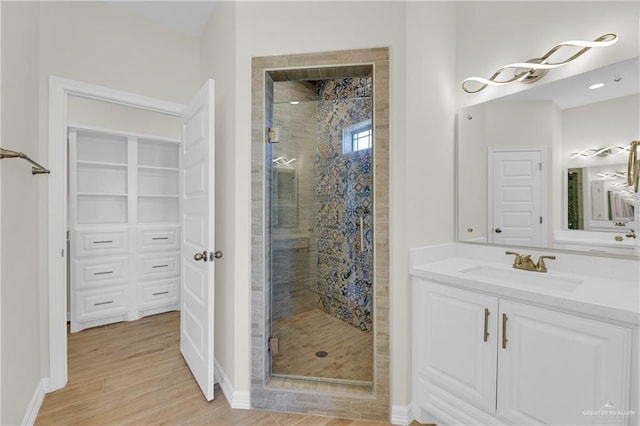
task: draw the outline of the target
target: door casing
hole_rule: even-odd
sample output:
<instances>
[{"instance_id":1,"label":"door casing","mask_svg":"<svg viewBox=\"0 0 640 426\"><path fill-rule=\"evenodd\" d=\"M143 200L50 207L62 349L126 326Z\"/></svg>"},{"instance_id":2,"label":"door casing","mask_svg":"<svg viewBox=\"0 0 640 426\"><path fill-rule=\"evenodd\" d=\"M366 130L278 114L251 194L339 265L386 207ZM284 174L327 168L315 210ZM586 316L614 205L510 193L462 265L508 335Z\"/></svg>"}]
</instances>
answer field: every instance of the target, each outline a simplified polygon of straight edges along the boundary
<instances>
[{"instance_id":1,"label":"door casing","mask_svg":"<svg viewBox=\"0 0 640 426\"><path fill-rule=\"evenodd\" d=\"M54 76L49 77L49 164L52 172L49 176L48 198L48 241L49 335L49 383L47 391L52 391L63 388L68 381L67 366L67 306L66 291L67 272L66 261L68 254L66 248L67 212L67 106L68 96L74 96L112 103L179 117L185 109L184 105L100 86Z\"/></svg>"}]
</instances>

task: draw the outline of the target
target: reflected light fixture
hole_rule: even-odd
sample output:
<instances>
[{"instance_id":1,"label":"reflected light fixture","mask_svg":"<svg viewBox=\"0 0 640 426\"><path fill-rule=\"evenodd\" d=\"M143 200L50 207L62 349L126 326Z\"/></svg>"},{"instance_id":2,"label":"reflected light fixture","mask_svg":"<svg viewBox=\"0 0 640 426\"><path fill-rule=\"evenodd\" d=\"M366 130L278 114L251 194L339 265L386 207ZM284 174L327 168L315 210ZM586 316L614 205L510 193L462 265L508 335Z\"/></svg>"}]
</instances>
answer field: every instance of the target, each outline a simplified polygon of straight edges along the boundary
<instances>
[{"instance_id":1,"label":"reflected light fixture","mask_svg":"<svg viewBox=\"0 0 640 426\"><path fill-rule=\"evenodd\" d=\"M589 89L593 90L601 88L604 86L604 83L595 83L597 84L593 84L588 87Z\"/></svg>"},{"instance_id":2,"label":"reflected light fixture","mask_svg":"<svg viewBox=\"0 0 640 426\"><path fill-rule=\"evenodd\" d=\"M585 158L589 158L597 156L603 156L614 155L629 152L631 147L617 146L610 146L603 148L592 148L584 150L579 152L575 152L569 155L569 158L572 159L579 157Z\"/></svg>"},{"instance_id":3,"label":"reflected light fixture","mask_svg":"<svg viewBox=\"0 0 640 426\"><path fill-rule=\"evenodd\" d=\"M297 159L295 158L288 159L285 157L278 157L274 159L273 160L272 162L277 165L290 165L297 161Z\"/></svg>"},{"instance_id":4,"label":"reflected light fixture","mask_svg":"<svg viewBox=\"0 0 640 426\"><path fill-rule=\"evenodd\" d=\"M516 82L531 83L538 80L546 75L549 70L566 64L576 59L589 50L594 47L604 47L609 46L617 42L618 36L614 33L607 33L597 38L593 41L572 40L563 42L555 46L546 53L541 58L534 58L522 63L514 63L506 65L495 72L491 77L487 79L480 77L469 77L462 82L462 89L469 94L474 94L483 90L488 86L500 86ZM551 56L564 47L577 47L581 48L580 50L564 60L556 62L551 62ZM508 71L513 71L513 76L508 77L502 76L503 80L497 80L500 75ZM469 83L476 83L476 88L469 87Z\"/></svg>"}]
</instances>

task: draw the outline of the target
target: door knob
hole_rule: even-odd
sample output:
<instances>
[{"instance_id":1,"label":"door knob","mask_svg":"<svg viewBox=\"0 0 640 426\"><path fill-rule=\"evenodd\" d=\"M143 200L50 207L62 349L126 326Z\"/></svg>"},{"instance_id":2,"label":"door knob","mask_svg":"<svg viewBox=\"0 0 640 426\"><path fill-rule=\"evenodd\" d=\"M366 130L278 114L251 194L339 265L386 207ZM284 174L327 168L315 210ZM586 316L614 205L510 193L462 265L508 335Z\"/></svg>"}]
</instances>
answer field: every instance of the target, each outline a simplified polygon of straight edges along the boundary
<instances>
[{"instance_id":1,"label":"door knob","mask_svg":"<svg viewBox=\"0 0 640 426\"><path fill-rule=\"evenodd\" d=\"M207 262L208 260L207 252L206 250L201 253L196 253L194 256L194 260L199 261L203 260L203 261Z\"/></svg>"},{"instance_id":2,"label":"door knob","mask_svg":"<svg viewBox=\"0 0 640 426\"><path fill-rule=\"evenodd\" d=\"M495 233L502 233L502 229L500 228L495 228Z\"/></svg>"}]
</instances>

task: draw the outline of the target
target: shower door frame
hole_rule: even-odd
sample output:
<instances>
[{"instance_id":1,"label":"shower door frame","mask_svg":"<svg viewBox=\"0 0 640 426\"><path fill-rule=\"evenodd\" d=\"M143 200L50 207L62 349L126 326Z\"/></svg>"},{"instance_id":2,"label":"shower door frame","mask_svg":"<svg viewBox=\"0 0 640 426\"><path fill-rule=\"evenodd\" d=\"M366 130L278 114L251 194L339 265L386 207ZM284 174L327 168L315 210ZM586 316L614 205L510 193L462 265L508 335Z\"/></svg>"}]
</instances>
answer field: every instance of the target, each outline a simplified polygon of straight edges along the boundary
<instances>
[{"instance_id":1,"label":"shower door frame","mask_svg":"<svg viewBox=\"0 0 640 426\"><path fill-rule=\"evenodd\" d=\"M252 58L252 142L251 146L252 176L252 237L251 249L252 281L252 332L251 395L252 407L272 410L320 414L339 417L379 420L389 420L389 401L389 260L389 48L373 48L345 51L275 56ZM271 147L267 142L266 86L267 72L292 71L308 72L311 79L327 78L317 71L339 68L346 70L363 65L371 67L373 80L373 105L374 147L373 151L374 207L373 324L373 385L369 388L356 389L346 384L331 384L309 381L293 381L271 378L271 362L268 350L271 317L270 294L271 272L270 264L269 211L268 182L269 164L267 152Z\"/></svg>"}]
</instances>

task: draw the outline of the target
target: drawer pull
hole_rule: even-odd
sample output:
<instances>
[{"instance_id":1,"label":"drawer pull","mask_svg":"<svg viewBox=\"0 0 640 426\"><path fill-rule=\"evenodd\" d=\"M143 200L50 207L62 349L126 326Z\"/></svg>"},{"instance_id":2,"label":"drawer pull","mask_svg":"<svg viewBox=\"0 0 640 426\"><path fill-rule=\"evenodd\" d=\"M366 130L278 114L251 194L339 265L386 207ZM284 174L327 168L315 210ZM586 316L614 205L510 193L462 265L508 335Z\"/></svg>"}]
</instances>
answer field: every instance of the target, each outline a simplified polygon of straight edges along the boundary
<instances>
[{"instance_id":1,"label":"drawer pull","mask_svg":"<svg viewBox=\"0 0 640 426\"><path fill-rule=\"evenodd\" d=\"M489 334L488 329L488 320L490 313L488 308L485 308L484 315L484 336L483 341L486 342L488 341Z\"/></svg>"},{"instance_id":2,"label":"drawer pull","mask_svg":"<svg viewBox=\"0 0 640 426\"><path fill-rule=\"evenodd\" d=\"M166 237L152 237L152 240L167 240L170 238Z\"/></svg>"},{"instance_id":3,"label":"drawer pull","mask_svg":"<svg viewBox=\"0 0 640 426\"><path fill-rule=\"evenodd\" d=\"M161 292L157 292L152 294L153 296L157 296L165 294L169 294L169 291L165 291Z\"/></svg>"},{"instance_id":4,"label":"drawer pull","mask_svg":"<svg viewBox=\"0 0 640 426\"><path fill-rule=\"evenodd\" d=\"M114 303L114 301L112 300L110 301L100 302L92 304L95 306L105 305Z\"/></svg>"},{"instance_id":5,"label":"drawer pull","mask_svg":"<svg viewBox=\"0 0 640 426\"><path fill-rule=\"evenodd\" d=\"M502 348L506 350L508 340L506 336L506 329L508 317L505 313L503 313L502 320Z\"/></svg>"},{"instance_id":6,"label":"drawer pull","mask_svg":"<svg viewBox=\"0 0 640 426\"><path fill-rule=\"evenodd\" d=\"M161 265L153 265L152 268L164 268L169 266L168 264L165 264Z\"/></svg>"},{"instance_id":7,"label":"drawer pull","mask_svg":"<svg viewBox=\"0 0 640 426\"><path fill-rule=\"evenodd\" d=\"M94 244L112 243L113 243L113 240L101 240L99 241L94 241Z\"/></svg>"},{"instance_id":8,"label":"drawer pull","mask_svg":"<svg viewBox=\"0 0 640 426\"><path fill-rule=\"evenodd\" d=\"M104 271L102 272L94 272L94 276L100 275L104 275L113 274L113 271Z\"/></svg>"}]
</instances>

